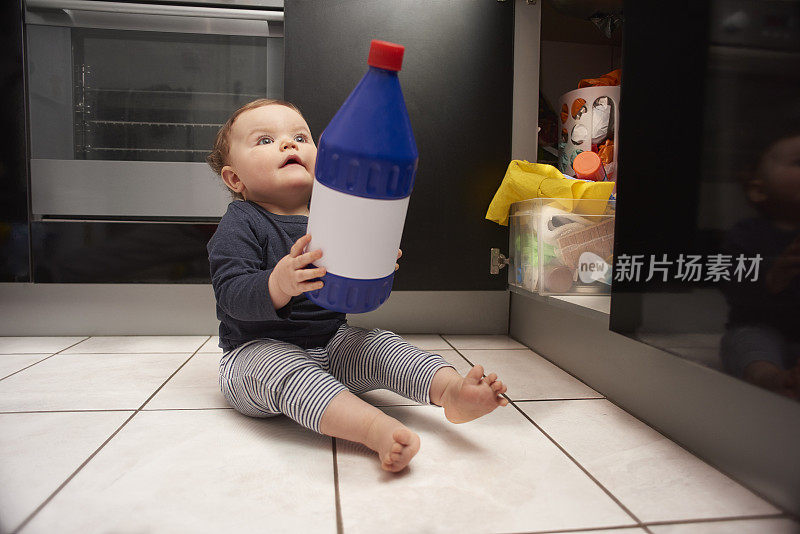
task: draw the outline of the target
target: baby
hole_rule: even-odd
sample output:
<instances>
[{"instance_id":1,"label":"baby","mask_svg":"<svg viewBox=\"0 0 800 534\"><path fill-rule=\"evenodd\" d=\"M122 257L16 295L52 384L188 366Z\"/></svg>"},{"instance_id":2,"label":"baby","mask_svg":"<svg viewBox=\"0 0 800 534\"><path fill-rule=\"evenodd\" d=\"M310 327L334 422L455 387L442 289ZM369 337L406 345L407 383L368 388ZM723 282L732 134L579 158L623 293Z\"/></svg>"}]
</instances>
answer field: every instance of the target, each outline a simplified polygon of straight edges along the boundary
<instances>
[{"instance_id":1,"label":"baby","mask_svg":"<svg viewBox=\"0 0 800 534\"><path fill-rule=\"evenodd\" d=\"M760 135L753 150L754 157L745 159L743 166L745 194L757 211L757 216L739 221L728 233L723 245L724 251L732 257L754 258L757 254L763 259L758 280L749 283L733 281L723 286L729 306L728 324L721 345L722 362L727 372L754 384L800 401L800 130L794 121L783 127L775 125Z\"/></svg>"},{"instance_id":2,"label":"baby","mask_svg":"<svg viewBox=\"0 0 800 534\"><path fill-rule=\"evenodd\" d=\"M207 246L220 326L220 346L224 352L220 365L220 386L225 397L236 410L251 417L267 417L284 414L313 431L361 443L377 453L383 469L394 472L402 470L419 450L420 436L356 395L374 389L388 389L420 403L442 406L447 420L456 423L471 421L509 403L502 395L507 389L494 373L484 377L481 365L474 366L464 378L442 357L414 347L392 332L376 329L370 331L348 325L344 314L320 308L305 297L304 292L322 288L325 269L312 265L322 257L324 251L305 252L311 238L306 232L317 150L306 122L295 105L282 101L262 99L249 103L236 111L218 133L213 151L206 159L235 197Z\"/></svg>"}]
</instances>

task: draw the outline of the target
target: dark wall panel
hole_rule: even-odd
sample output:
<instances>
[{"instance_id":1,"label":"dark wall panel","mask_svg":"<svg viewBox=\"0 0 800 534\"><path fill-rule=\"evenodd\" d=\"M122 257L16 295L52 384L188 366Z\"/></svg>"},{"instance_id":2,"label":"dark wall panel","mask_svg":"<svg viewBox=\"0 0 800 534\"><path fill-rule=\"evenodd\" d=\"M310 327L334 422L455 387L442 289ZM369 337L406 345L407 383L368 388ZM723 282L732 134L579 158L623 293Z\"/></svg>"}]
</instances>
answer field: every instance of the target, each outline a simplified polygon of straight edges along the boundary
<instances>
[{"instance_id":1,"label":"dark wall panel","mask_svg":"<svg viewBox=\"0 0 800 534\"><path fill-rule=\"evenodd\" d=\"M0 11L0 43L4 52L0 57L0 94L3 104L0 108L0 128L4 133L4 142L0 144L0 282L30 282L29 241L26 150L23 51L23 31L21 1L14 0L4 3Z\"/></svg>"},{"instance_id":2,"label":"dark wall panel","mask_svg":"<svg viewBox=\"0 0 800 534\"><path fill-rule=\"evenodd\" d=\"M393 288L400 290L486 290L506 288L505 276L491 276L488 271L489 248L507 246L508 230L483 218L510 160L513 68L513 3L481 0L444 1L408 0L333 1L285 0L285 97L304 112L316 142L322 131L366 71L370 40L375 38L405 45L406 50L400 78L420 155L419 165L401 245L404 255Z\"/></svg>"}]
</instances>

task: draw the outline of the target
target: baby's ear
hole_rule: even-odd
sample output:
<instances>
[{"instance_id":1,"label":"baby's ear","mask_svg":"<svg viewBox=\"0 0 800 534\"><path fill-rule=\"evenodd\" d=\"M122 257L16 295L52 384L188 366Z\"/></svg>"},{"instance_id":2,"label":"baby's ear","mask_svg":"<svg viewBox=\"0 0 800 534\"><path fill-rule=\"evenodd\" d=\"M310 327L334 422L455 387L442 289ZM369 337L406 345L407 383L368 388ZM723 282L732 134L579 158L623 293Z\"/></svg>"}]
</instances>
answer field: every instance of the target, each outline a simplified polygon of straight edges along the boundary
<instances>
[{"instance_id":1,"label":"baby's ear","mask_svg":"<svg viewBox=\"0 0 800 534\"><path fill-rule=\"evenodd\" d=\"M220 174L224 182L229 189L236 193L241 193L244 187L244 184L235 172L230 166L224 166L220 172Z\"/></svg>"},{"instance_id":2,"label":"baby's ear","mask_svg":"<svg viewBox=\"0 0 800 534\"><path fill-rule=\"evenodd\" d=\"M751 179L746 182L745 189L746 194L749 201L755 204L759 204L767 200L768 197L764 189L762 180L758 179Z\"/></svg>"}]
</instances>

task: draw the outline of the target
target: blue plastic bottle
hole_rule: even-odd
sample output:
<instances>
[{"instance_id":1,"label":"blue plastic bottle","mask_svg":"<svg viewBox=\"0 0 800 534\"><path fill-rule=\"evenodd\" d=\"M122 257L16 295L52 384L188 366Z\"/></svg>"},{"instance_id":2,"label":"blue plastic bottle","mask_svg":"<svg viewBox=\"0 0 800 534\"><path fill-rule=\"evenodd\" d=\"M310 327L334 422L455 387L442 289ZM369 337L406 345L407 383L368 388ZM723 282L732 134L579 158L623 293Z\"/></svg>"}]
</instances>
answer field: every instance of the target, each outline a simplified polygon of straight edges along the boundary
<instances>
[{"instance_id":1,"label":"blue plastic bottle","mask_svg":"<svg viewBox=\"0 0 800 534\"><path fill-rule=\"evenodd\" d=\"M369 70L343 104L320 137L310 209L308 232L312 237L308 250L322 249L323 255L317 266L325 266L328 272L322 279L324 288L306 293L310 300L325 308L346 313L362 313L376 309L390 296L394 275L394 268L418 161L418 153L398 77L405 47L373 39L368 60Z\"/></svg>"}]
</instances>

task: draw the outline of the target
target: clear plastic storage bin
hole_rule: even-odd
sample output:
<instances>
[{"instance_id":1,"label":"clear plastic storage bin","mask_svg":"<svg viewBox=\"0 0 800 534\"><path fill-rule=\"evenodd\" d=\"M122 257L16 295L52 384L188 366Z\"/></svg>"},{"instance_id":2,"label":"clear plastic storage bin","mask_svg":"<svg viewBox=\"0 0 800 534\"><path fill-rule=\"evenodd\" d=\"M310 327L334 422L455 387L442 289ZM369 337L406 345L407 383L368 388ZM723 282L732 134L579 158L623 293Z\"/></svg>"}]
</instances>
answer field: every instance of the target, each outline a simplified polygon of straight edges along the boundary
<instances>
[{"instance_id":1,"label":"clear plastic storage bin","mask_svg":"<svg viewBox=\"0 0 800 534\"><path fill-rule=\"evenodd\" d=\"M610 294L612 277L615 201L537 198L512 204L509 215L510 240L509 285L545 295Z\"/></svg>"}]
</instances>

